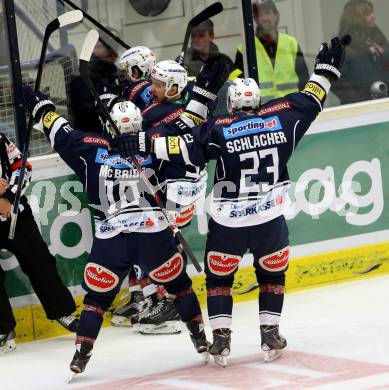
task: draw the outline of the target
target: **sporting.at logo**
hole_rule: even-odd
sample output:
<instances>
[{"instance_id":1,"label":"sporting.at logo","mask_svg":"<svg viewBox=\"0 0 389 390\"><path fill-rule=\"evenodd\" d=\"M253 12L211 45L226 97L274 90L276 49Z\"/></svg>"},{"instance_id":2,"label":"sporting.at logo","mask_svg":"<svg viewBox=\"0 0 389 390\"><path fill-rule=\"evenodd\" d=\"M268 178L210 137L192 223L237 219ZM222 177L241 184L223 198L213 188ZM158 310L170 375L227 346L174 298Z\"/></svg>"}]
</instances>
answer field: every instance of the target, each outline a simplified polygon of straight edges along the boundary
<instances>
[{"instance_id":1,"label":"sporting.at logo","mask_svg":"<svg viewBox=\"0 0 389 390\"><path fill-rule=\"evenodd\" d=\"M282 126L280 120L278 116L275 116L263 119L258 117L258 118L249 119L241 121L235 123L229 127L223 127L223 132L225 139L229 139L247 135L254 134L266 131L274 131L281 130Z\"/></svg>"}]
</instances>

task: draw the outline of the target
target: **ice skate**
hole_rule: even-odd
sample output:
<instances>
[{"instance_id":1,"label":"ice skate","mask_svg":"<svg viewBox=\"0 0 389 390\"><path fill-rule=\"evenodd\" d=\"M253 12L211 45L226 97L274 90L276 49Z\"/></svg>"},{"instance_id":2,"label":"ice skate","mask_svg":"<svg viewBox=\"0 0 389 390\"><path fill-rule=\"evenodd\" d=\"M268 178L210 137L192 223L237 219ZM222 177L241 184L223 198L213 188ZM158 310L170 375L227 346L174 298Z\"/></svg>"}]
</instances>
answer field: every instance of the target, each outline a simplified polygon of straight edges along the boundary
<instances>
[{"instance_id":1,"label":"ice skate","mask_svg":"<svg viewBox=\"0 0 389 390\"><path fill-rule=\"evenodd\" d=\"M75 331L76 333L79 319L78 317L73 315L68 315L70 316L64 316L57 319L55 320L67 330L74 333Z\"/></svg>"},{"instance_id":2,"label":"ice skate","mask_svg":"<svg viewBox=\"0 0 389 390\"><path fill-rule=\"evenodd\" d=\"M209 362L210 358L208 350L210 343L207 341L206 336L204 329L204 325L195 320L187 321L186 325L190 333L190 337L193 344L196 350L201 356L206 365Z\"/></svg>"},{"instance_id":3,"label":"ice skate","mask_svg":"<svg viewBox=\"0 0 389 390\"><path fill-rule=\"evenodd\" d=\"M230 352L231 334L231 330L227 328L222 328L213 330L213 342L209 348L209 352L214 358L215 363L222 367L227 367L227 361L226 357L229 356Z\"/></svg>"},{"instance_id":4,"label":"ice skate","mask_svg":"<svg viewBox=\"0 0 389 390\"><path fill-rule=\"evenodd\" d=\"M79 374L85 371L86 366L89 361L91 356L91 352L93 348L93 344L86 342L82 342L81 344L77 344L77 348L72 360L70 364L70 369L72 372L72 374L69 380L69 382L72 380L75 375L75 374Z\"/></svg>"},{"instance_id":5,"label":"ice skate","mask_svg":"<svg viewBox=\"0 0 389 390\"><path fill-rule=\"evenodd\" d=\"M133 327L142 334L177 334L181 332L180 318L175 308L173 301L166 298L159 300L155 297L152 302L152 305L146 312L139 314L138 323Z\"/></svg>"},{"instance_id":6,"label":"ice skate","mask_svg":"<svg viewBox=\"0 0 389 390\"><path fill-rule=\"evenodd\" d=\"M143 304L144 298L142 291L133 291L131 295L130 299L122 305L118 307L114 310L112 314L111 323L113 326L124 327L129 327L133 325L133 320L132 322L133 317L140 313L144 308L145 304Z\"/></svg>"},{"instance_id":7,"label":"ice skate","mask_svg":"<svg viewBox=\"0 0 389 390\"><path fill-rule=\"evenodd\" d=\"M260 325L261 337L261 349L265 352L264 361L266 362L270 362L275 360L282 356L282 351L287 345L286 339L282 337L279 333L279 329L278 325Z\"/></svg>"},{"instance_id":8,"label":"ice skate","mask_svg":"<svg viewBox=\"0 0 389 390\"><path fill-rule=\"evenodd\" d=\"M16 346L15 341L15 333L16 332L12 331L5 334L0 334L0 355L4 354L11 351L15 350Z\"/></svg>"}]
</instances>

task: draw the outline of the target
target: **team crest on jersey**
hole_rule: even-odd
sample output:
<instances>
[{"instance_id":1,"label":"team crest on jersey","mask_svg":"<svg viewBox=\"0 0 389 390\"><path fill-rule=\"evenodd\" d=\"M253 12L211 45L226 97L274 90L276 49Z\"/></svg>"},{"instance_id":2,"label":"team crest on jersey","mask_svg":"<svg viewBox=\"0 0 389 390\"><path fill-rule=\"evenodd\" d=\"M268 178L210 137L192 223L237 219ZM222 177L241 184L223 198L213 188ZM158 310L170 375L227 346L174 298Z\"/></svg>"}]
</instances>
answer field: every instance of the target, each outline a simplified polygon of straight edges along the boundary
<instances>
[{"instance_id":1,"label":"team crest on jersey","mask_svg":"<svg viewBox=\"0 0 389 390\"><path fill-rule=\"evenodd\" d=\"M209 251L207 257L207 261L209 270L214 274L219 276L223 276L228 275L234 272L238 267L242 256L227 254L213 251Z\"/></svg>"},{"instance_id":2,"label":"team crest on jersey","mask_svg":"<svg viewBox=\"0 0 389 390\"><path fill-rule=\"evenodd\" d=\"M152 91L151 93L151 88L150 86L146 88L145 89L140 95L140 96L145 104L148 105L150 102L153 96Z\"/></svg>"},{"instance_id":3,"label":"team crest on jersey","mask_svg":"<svg viewBox=\"0 0 389 390\"><path fill-rule=\"evenodd\" d=\"M176 278L180 275L184 268L184 262L180 253L175 253L170 259L165 262L159 267L149 273L150 278L156 281L161 283L165 283L170 281Z\"/></svg>"},{"instance_id":4,"label":"team crest on jersey","mask_svg":"<svg viewBox=\"0 0 389 390\"><path fill-rule=\"evenodd\" d=\"M286 269L288 265L289 255L289 246L275 252L262 257L259 260L259 265L264 269L268 271L273 272L282 271Z\"/></svg>"},{"instance_id":5,"label":"team crest on jersey","mask_svg":"<svg viewBox=\"0 0 389 390\"><path fill-rule=\"evenodd\" d=\"M119 281L119 277L114 273L108 269L102 266L92 262L90 262L85 266L84 275L84 280L86 284L91 290L99 292L107 292L112 290L117 286Z\"/></svg>"},{"instance_id":6,"label":"team crest on jersey","mask_svg":"<svg viewBox=\"0 0 389 390\"><path fill-rule=\"evenodd\" d=\"M126 159L122 157L118 154L109 154L107 149L99 148L96 153L95 163L106 165L111 165L112 168L120 169L129 168L135 169L134 165L130 159ZM138 162L142 167L148 165L152 163L152 159L151 154L145 157L139 156L141 155L136 155Z\"/></svg>"},{"instance_id":7,"label":"team crest on jersey","mask_svg":"<svg viewBox=\"0 0 389 390\"><path fill-rule=\"evenodd\" d=\"M225 139L230 139L242 136L246 136L252 134L260 133L266 131L273 131L282 130L282 126L280 120L278 116L273 116L265 119L259 118L255 118L249 119L242 121L237 122L232 125L228 127L223 127L223 131Z\"/></svg>"}]
</instances>

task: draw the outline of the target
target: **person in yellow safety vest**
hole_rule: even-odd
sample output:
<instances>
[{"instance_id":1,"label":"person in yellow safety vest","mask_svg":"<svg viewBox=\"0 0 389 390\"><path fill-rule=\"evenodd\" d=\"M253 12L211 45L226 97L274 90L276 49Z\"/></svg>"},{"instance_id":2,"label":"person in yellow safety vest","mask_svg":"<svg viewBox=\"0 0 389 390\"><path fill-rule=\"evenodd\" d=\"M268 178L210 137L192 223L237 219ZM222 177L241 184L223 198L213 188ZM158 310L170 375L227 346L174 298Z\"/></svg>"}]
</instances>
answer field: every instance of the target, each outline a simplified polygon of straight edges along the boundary
<instances>
[{"instance_id":1,"label":"person in yellow safety vest","mask_svg":"<svg viewBox=\"0 0 389 390\"><path fill-rule=\"evenodd\" d=\"M263 101L265 102L274 98L282 97L288 94L302 90L308 79L309 75L306 63L300 47L296 38L290 35L277 31L280 16L277 8L273 0L257 0L253 5L254 16L257 26L255 41L259 82ZM229 79L233 80L239 77L245 77L243 70L243 45L238 45L235 63L235 70L231 72Z\"/></svg>"}]
</instances>

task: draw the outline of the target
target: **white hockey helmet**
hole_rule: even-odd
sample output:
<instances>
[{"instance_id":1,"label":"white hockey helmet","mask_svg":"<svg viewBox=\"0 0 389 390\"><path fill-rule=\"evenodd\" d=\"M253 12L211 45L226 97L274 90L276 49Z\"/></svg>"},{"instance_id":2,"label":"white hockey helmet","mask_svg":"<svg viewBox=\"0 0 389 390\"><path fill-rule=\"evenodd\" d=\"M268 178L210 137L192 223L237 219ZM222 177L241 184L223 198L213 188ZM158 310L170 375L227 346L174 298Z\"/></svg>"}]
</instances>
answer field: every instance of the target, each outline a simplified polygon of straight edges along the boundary
<instances>
[{"instance_id":1,"label":"white hockey helmet","mask_svg":"<svg viewBox=\"0 0 389 390\"><path fill-rule=\"evenodd\" d=\"M118 63L119 68L123 71L127 73L131 81L135 81L137 80L133 75L133 71L136 67L140 71L141 77L146 78L150 78L151 70L156 63L156 57L154 53L147 47L141 46L136 46L125 51L121 56Z\"/></svg>"},{"instance_id":2,"label":"white hockey helmet","mask_svg":"<svg viewBox=\"0 0 389 390\"><path fill-rule=\"evenodd\" d=\"M236 78L233 82L228 88L227 95L227 108L230 114L235 110L239 110L245 108L258 109L260 105L261 95L258 85L254 79L250 78L243 79L241 78Z\"/></svg>"},{"instance_id":3,"label":"white hockey helmet","mask_svg":"<svg viewBox=\"0 0 389 390\"><path fill-rule=\"evenodd\" d=\"M135 104L130 101L126 101L124 102L120 102L115 104L110 111L110 115L112 119L116 125L120 133L137 132L142 130L142 124L143 118L140 110ZM107 128L110 133L114 134L111 130L110 122L107 122Z\"/></svg>"},{"instance_id":4,"label":"white hockey helmet","mask_svg":"<svg viewBox=\"0 0 389 390\"><path fill-rule=\"evenodd\" d=\"M181 94L181 93L187 85L188 81L187 70L176 62L171 60L166 60L159 62L153 66L151 73L151 78L165 83L165 97L170 98L168 99L174 98ZM167 92L175 85L177 85L177 93L174 95L167 95Z\"/></svg>"}]
</instances>

